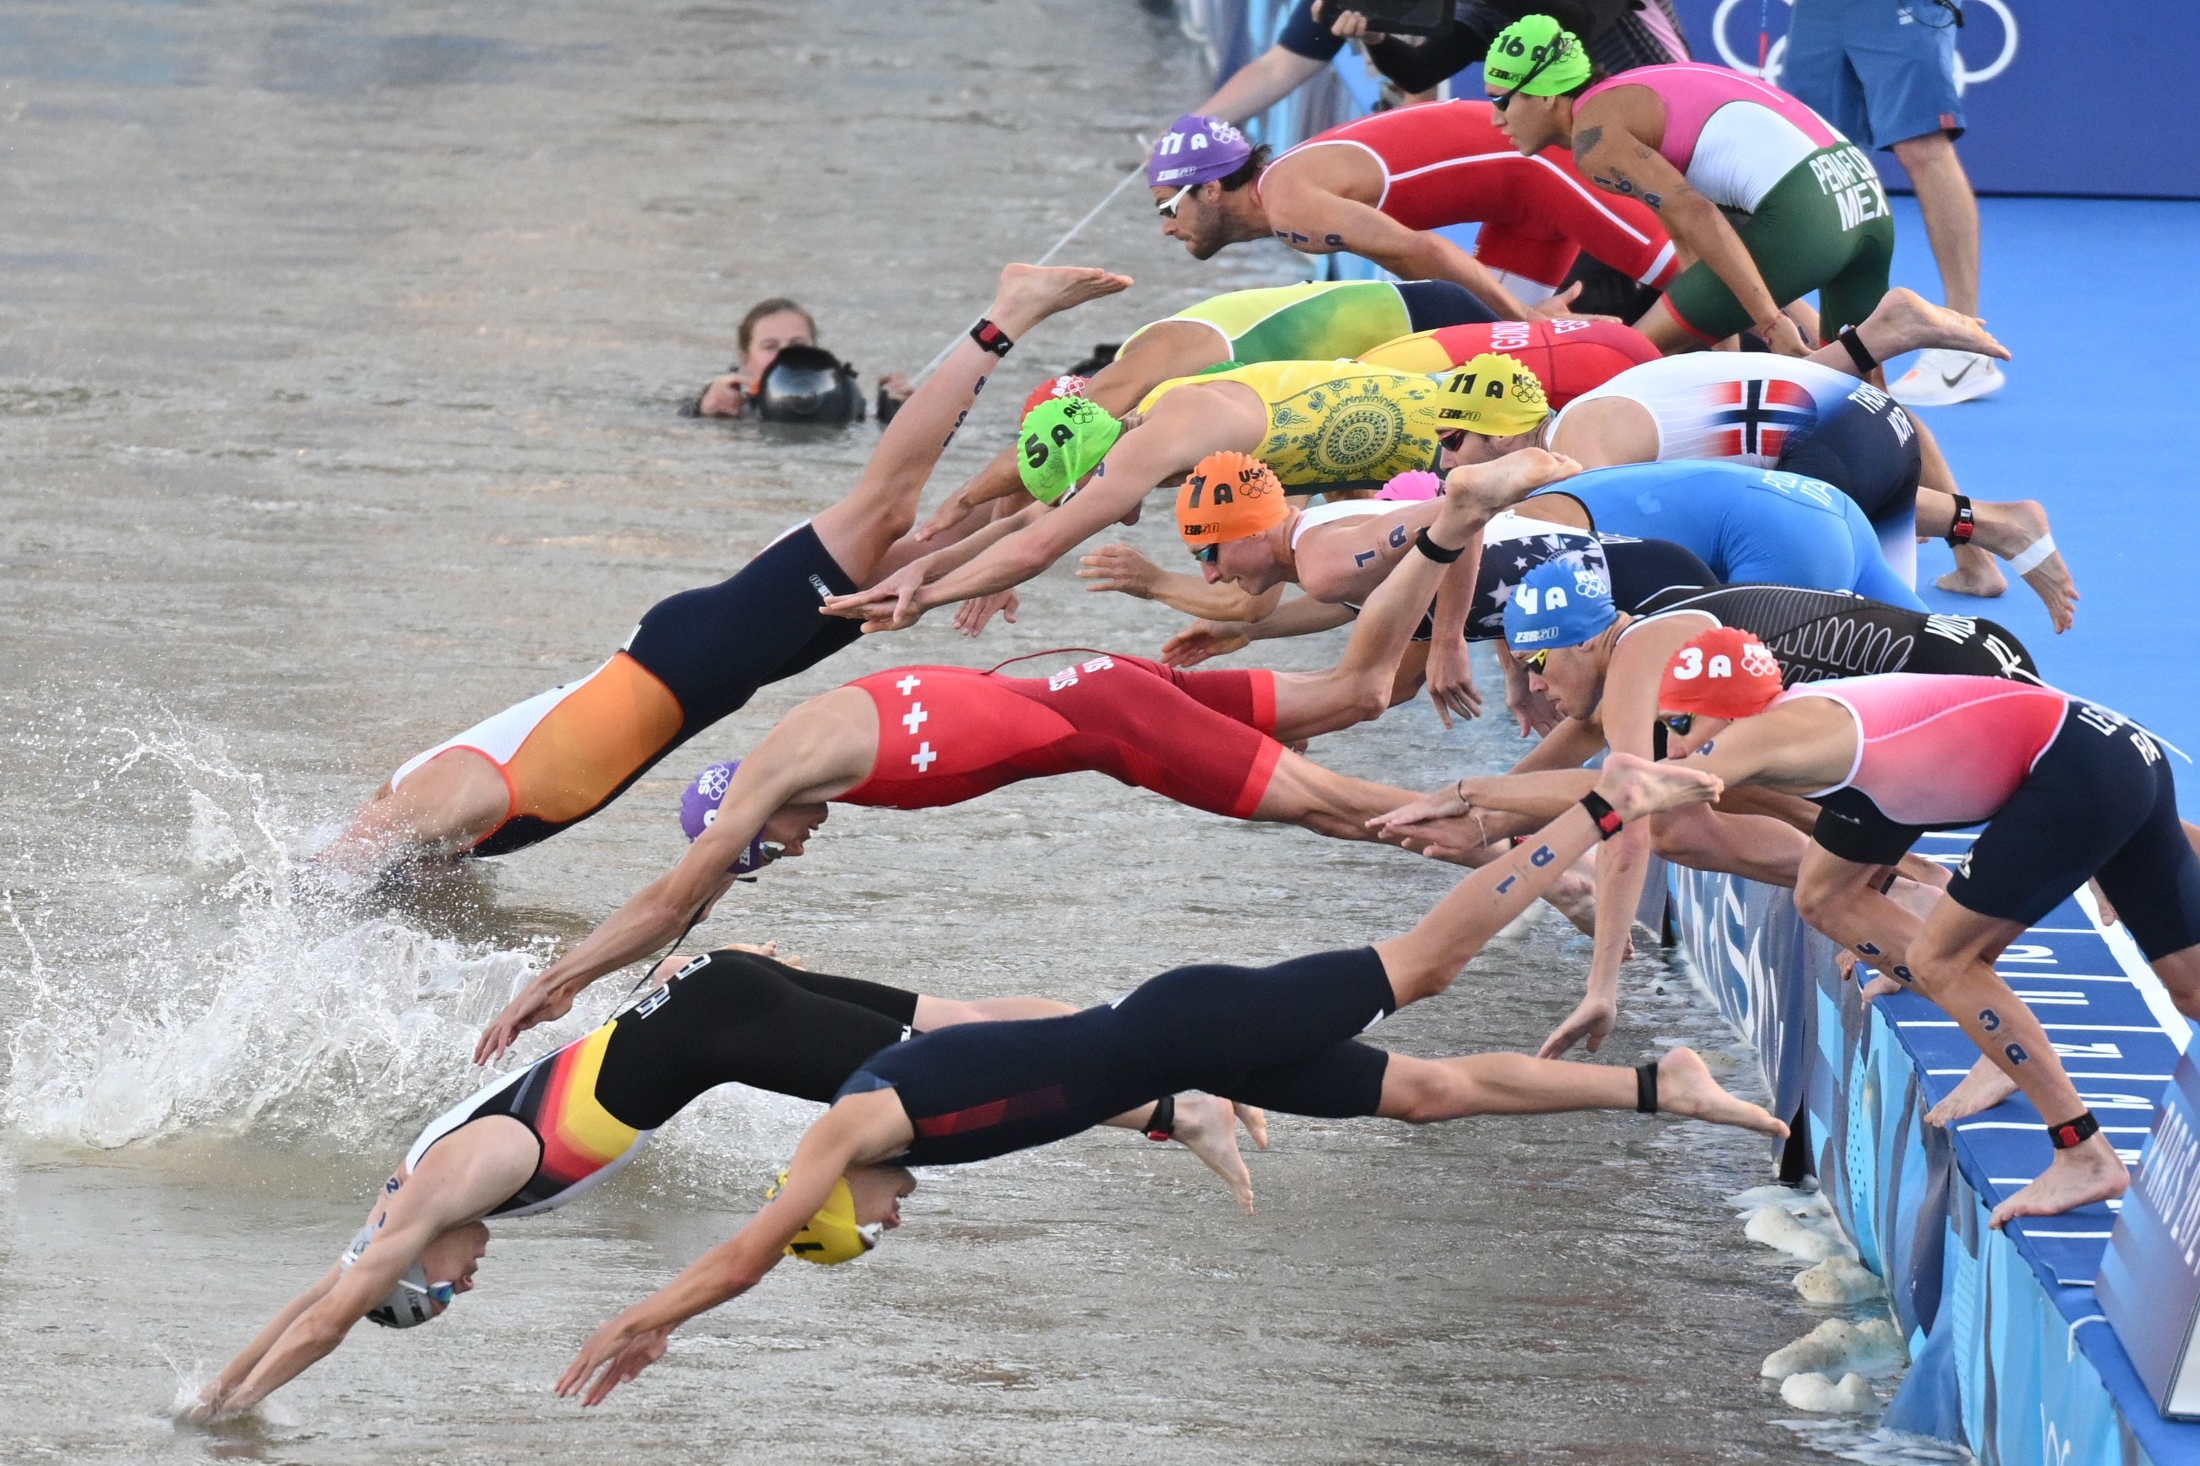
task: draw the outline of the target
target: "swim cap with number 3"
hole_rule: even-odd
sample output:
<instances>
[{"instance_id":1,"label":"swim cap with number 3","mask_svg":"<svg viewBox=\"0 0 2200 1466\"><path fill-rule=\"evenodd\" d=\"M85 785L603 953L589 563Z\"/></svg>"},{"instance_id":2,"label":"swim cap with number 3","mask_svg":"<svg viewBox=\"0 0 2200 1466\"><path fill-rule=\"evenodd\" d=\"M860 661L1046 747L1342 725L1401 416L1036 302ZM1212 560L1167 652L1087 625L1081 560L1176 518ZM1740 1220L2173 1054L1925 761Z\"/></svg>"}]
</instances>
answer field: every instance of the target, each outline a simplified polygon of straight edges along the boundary
<instances>
[{"instance_id":1,"label":"swim cap with number 3","mask_svg":"<svg viewBox=\"0 0 2200 1466\"><path fill-rule=\"evenodd\" d=\"M1782 672L1776 657L1758 638L1736 628L1718 627L1696 635L1677 649L1664 671L1659 688L1659 707L1663 711L1695 713L1722 719L1744 718L1763 712L1782 691Z\"/></svg>"}]
</instances>

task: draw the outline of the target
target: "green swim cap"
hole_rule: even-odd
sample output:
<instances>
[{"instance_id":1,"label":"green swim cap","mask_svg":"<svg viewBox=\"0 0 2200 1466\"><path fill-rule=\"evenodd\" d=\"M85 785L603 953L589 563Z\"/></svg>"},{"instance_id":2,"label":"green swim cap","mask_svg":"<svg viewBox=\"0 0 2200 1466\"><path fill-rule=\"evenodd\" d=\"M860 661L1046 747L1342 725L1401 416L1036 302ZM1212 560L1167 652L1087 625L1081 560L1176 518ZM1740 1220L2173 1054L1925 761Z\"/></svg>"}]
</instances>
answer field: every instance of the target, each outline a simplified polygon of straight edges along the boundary
<instances>
[{"instance_id":1,"label":"green swim cap","mask_svg":"<svg viewBox=\"0 0 2200 1466\"><path fill-rule=\"evenodd\" d=\"M1591 79L1591 65L1579 40L1548 15L1529 15L1509 25L1495 37L1484 63L1484 78L1487 86L1518 90L1532 96L1554 96L1569 92Z\"/></svg>"},{"instance_id":2,"label":"green swim cap","mask_svg":"<svg viewBox=\"0 0 2200 1466\"><path fill-rule=\"evenodd\" d=\"M1019 473L1022 484L1035 499L1050 504L1059 500L1102 460L1123 432L1121 422L1087 398L1073 396L1047 399L1025 416L1019 435Z\"/></svg>"}]
</instances>

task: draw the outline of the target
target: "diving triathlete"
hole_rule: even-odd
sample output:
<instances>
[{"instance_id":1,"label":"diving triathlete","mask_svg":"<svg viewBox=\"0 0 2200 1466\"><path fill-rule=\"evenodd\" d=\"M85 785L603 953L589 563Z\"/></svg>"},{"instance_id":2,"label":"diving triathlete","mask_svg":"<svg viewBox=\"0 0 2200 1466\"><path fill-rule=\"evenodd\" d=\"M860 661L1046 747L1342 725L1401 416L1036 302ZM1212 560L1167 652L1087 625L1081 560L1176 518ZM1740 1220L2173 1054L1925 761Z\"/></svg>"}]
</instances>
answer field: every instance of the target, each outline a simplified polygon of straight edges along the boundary
<instances>
[{"instance_id":1,"label":"diving triathlete","mask_svg":"<svg viewBox=\"0 0 2200 1466\"><path fill-rule=\"evenodd\" d=\"M1723 583L1758 582L1820 590L1847 591L1923 613L1926 608L1909 585L1885 563L1876 533L1857 503L1828 484L1796 474L1717 461L1630 464L1591 470L1530 496L1518 509L1523 515L1577 526L1604 535L1660 539L1683 545L1703 561Z\"/></svg>"},{"instance_id":2,"label":"diving triathlete","mask_svg":"<svg viewBox=\"0 0 2200 1466\"><path fill-rule=\"evenodd\" d=\"M1427 375L1335 361L1263 363L1166 381L1147 394L1127 420L1085 397L1042 397L1023 419L1017 441L1022 485L1039 502L987 526L959 544L927 556L859 594L838 595L825 602L830 613L862 620L866 632L902 629L937 607L1013 589L1108 524L1133 520L1151 489L1176 480L1213 452L1231 451L1260 457L1292 495L1378 489L1401 472L1431 469L1437 458L1441 384Z\"/></svg>"},{"instance_id":3,"label":"diving triathlete","mask_svg":"<svg viewBox=\"0 0 2200 1466\"><path fill-rule=\"evenodd\" d=\"M1133 332L1110 362L1088 377L1064 376L1043 384L1026 403L1019 419L1048 397L1082 396L1121 418L1164 382L1198 375L1218 366L1281 362L1319 362L1354 358L1395 338L1494 319L1462 286L1443 280L1315 282L1231 292L1209 298ZM1017 448L1012 444L952 495L916 534L919 540L955 524L975 505L1020 492ZM1387 364L1411 371L1441 371L1449 368ZM1569 319L1563 324L1589 326L1603 323Z\"/></svg>"},{"instance_id":4,"label":"diving triathlete","mask_svg":"<svg viewBox=\"0 0 2200 1466\"><path fill-rule=\"evenodd\" d=\"M1892 672L2006 678L2039 685L2040 674L2018 637L1991 621L1937 615L1841 593L1770 585L1737 585L1656 595L1637 608L1615 603L1608 589L1552 567L1529 573L1505 614L1508 647L1524 665L1531 688L1566 716L1511 772L1575 769L1605 749L1646 758L1664 758L1667 731L1656 719L1659 680L1672 655L1692 637L1722 626L1745 632L1770 649L1787 684ZM1731 790L1728 813L1692 808L1659 815L1600 847L1597 860L1597 908L1615 913L1637 910L1652 853L1693 868L1722 870L1777 886L1794 886L1806 842L1800 829L1730 815L1796 812L1742 801ZM1505 775L1462 779L1378 821L1376 831L1441 855L1480 847L1489 822L1480 813L1541 818L1562 807L1573 787L1547 788L1545 798L1528 797L1528 781ZM1539 1051L1553 1058L1583 1039L1593 1052L1616 1021L1617 985L1628 932L1621 922L1598 927L1586 997ZM1903 874L1937 885L1930 872L1911 862Z\"/></svg>"},{"instance_id":5,"label":"diving triathlete","mask_svg":"<svg viewBox=\"0 0 2200 1466\"><path fill-rule=\"evenodd\" d=\"M824 822L829 801L909 810L950 806L1024 779L1096 771L1193 807L1240 820L1293 823L1336 838L1369 839L1366 822L1410 794L1330 772L1283 745L1378 716L1389 704L1399 658L1445 567L1461 559L1488 514L1461 485L1415 542L1419 547L1371 599L1340 664L1327 672L1175 671L1140 658L1093 652L1038 678L942 666L901 667L873 674L795 707L730 772L713 818L683 820L694 840L684 857L530 982L492 1022L477 1045L477 1059L493 1058L527 1027L562 1015L589 982L672 943L757 857L755 842L789 823L805 836Z\"/></svg>"},{"instance_id":6,"label":"diving triathlete","mask_svg":"<svg viewBox=\"0 0 2200 1466\"><path fill-rule=\"evenodd\" d=\"M777 1194L735 1237L706 1253L657 1293L597 1328L556 1385L591 1406L662 1355L677 1325L756 1286L835 1198L858 1196L853 1221L889 1221L916 1182L905 1167L969 1163L1065 1139L1158 1096L1194 1088L1278 1111L1337 1118L1375 1115L1416 1124L1473 1116L1607 1109L1673 1113L1780 1137L1786 1128L1766 1112L1723 1091L1694 1052L1678 1048L1633 1070L1492 1053L1427 1061L1374 1048L1356 1037L1406 1004L1441 993L1474 955L1583 852L1631 818L1716 792L1715 782L1629 760L1615 760L1592 795L1511 854L1457 886L1408 934L1362 948L1309 955L1262 968L1187 965L1152 978L1114 1003L1056 1019L972 1026L915 1040L871 1057L799 1143ZM1251 1176L1236 1175L1240 1205L1251 1211ZM1170 1102L1147 1123L1165 1132Z\"/></svg>"},{"instance_id":7,"label":"diving triathlete","mask_svg":"<svg viewBox=\"0 0 2200 1466\"><path fill-rule=\"evenodd\" d=\"M1680 261L1652 211L1636 201L1602 198L1586 184L1563 149L1523 158L1494 124L1490 103L1462 100L1392 110L1343 124L1304 141L1271 162L1233 126L1214 117L1183 116L1155 143L1147 176L1164 234L1179 239L1195 259L1208 259L1227 245L1272 237L1303 253L1322 255L1349 250L1406 279L1447 279L1461 284L1503 318L1518 320L1564 315L1580 285L1559 292L1581 251L1645 285L1662 287L1679 273ZM1472 256L1434 230L1469 222L1481 224Z\"/></svg>"},{"instance_id":8,"label":"diving triathlete","mask_svg":"<svg viewBox=\"0 0 2200 1466\"><path fill-rule=\"evenodd\" d=\"M817 614L823 597L854 591L920 551L901 541L913 523L921 487L994 367L1016 338L1053 314L1129 287L1130 279L1094 269L1008 265L988 314L885 430L857 486L843 500L786 532L723 584L674 595L647 611L623 648L589 676L529 699L406 761L370 799L324 856L342 865L367 869L405 859L506 854L548 838L599 811L667 753L747 702L761 686L796 675L856 639L846 622Z\"/></svg>"},{"instance_id":9,"label":"diving triathlete","mask_svg":"<svg viewBox=\"0 0 2200 1466\"><path fill-rule=\"evenodd\" d=\"M1660 352L1640 333L1619 323L1578 318L1545 321L1455 325L1403 336L1358 354L1358 359L1369 364L1437 375L1449 373L1482 354L1504 354L1525 363L1537 379L1551 410L1562 410L1579 396L1603 385L1628 368L1659 359Z\"/></svg>"},{"instance_id":10,"label":"diving triathlete","mask_svg":"<svg viewBox=\"0 0 2200 1466\"><path fill-rule=\"evenodd\" d=\"M1682 459L1724 459L1818 476L1852 497L1873 523L1889 565L1913 575L1915 537L1945 538L1957 550L1958 568L1937 583L1945 590L1983 596L1999 595L2007 586L1990 557L2004 556L2041 597L2059 631L2070 624L2076 592L2051 536L2045 510L2034 501L1975 501L1963 495L1925 425L1862 377L1877 360L1872 352L1908 350L1926 340L1946 338L1942 325L1966 321L1903 290L1890 291L1871 318L1807 361L1754 352L1697 352L1638 365L1577 396L1555 417L1513 436L1471 432L1447 445L1447 462L1481 462L1525 446L1552 447L1588 467Z\"/></svg>"},{"instance_id":11,"label":"diving triathlete","mask_svg":"<svg viewBox=\"0 0 2200 1466\"><path fill-rule=\"evenodd\" d=\"M661 967L672 975L591 1032L517 1072L500 1075L426 1126L380 1189L363 1226L327 1273L282 1309L202 1391L191 1417L204 1421L242 1414L335 1349L362 1318L388 1328L411 1328L438 1318L472 1283L490 1239L489 1222L539 1215L566 1205L623 1169L690 1102L719 1085L735 1083L825 1104L870 1057L915 1035L965 1023L1055 1016L1075 1011L1067 1004L1021 997L958 1002L856 979L804 972L748 950L723 949ZM1211 1098L1175 1098L1171 1134L1236 1185L1236 1117ZM876 1240L830 1206L790 1248L810 1260L838 1260ZM1152 1118L1150 1105L1118 1119L1142 1130Z\"/></svg>"},{"instance_id":12,"label":"diving triathlete","mask_svg":"<svg viewBox=\"0 0 2200 1466\"><path fill-rule=\"evenodd\" d=\"M1895 234L1884 191L1870 159L1802 103L1767 83L1725 67L1696 63L1643 67L1600 81L1580 43L1549 16L1531 15L1505 28L1491 46L1483 71L1496 126L1524 156L1567 145L1582 176L1609 195L1650 206L1678 249L1695 261L1665 286L1665 296L1635 325L1664 351L1692 350L1753 328L1783 355L1805 356L1811 348L1782 307L1817 290L1824 339L1864 320L1888 289Z\"/></svg>"},{"instance_id":13,"label":"diving triathlete","mask_svg":"<svg viewBox=\"0 0 2200 1466\"><path fill-rule=\"evenodd\" d=\"M2057 690L2001 679L1893 674L1804 684L1784 692L1769 650L1731 630L1721 628L1681 646L1660 683L1659 712L1684 767L1704 769L1735 785L1756 784L1807 795L1824 806L1798 885L1798 908L1831 937L1943 1008L2045 1120L2056 1153L2048 1170L1994 1209L1991 1220L2059 1213L2124 1192L2129 1174L2070 1081L2040 1023L1993 968L1996 957L2090 878L2096 881L2182 1014L2200 1019L2200 861L2179 818L2169 757L2154 736L2113 711ZM1923 831L1985 824L1923 922L1859 877L1884 868Z\"/></svg>"}]
</instances>

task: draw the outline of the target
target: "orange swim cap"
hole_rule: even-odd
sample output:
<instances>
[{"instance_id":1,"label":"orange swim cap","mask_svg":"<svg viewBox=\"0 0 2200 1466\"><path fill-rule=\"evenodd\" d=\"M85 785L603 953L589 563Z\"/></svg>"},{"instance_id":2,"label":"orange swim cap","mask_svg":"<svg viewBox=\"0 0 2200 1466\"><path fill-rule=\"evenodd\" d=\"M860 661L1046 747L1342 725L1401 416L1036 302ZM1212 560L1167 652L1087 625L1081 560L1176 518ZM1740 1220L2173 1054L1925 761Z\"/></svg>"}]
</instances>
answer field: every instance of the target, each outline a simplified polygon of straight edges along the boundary
<instances>
[{"instance_id":1,"label":"orange swim cap","mask_svg":"<svg viewBox=\"0 0 2200 1466\"><path fill-rule=\"evenodd\" d=\"M1734 627L1718 627L1694 636L1675 651L1660 680L1659 708L1732 720L1760 714L1782 690L1782 673L1777 659L1759 639Z\"/></svg>"},{"instance_id":2,"label":"orange swim cap","mask_svg":"<svg viewBox=\"0 0 2200 1466\"><path fill-rule=\"evenodd\" d=\"M1212 453L1198 463L1182 483L1177 500L1177 523L1187 545L1193 549L1252 537L1290 517L1283 486L1268 465L1246 453L1226 450Z\"/></svg>"}]
</instances>

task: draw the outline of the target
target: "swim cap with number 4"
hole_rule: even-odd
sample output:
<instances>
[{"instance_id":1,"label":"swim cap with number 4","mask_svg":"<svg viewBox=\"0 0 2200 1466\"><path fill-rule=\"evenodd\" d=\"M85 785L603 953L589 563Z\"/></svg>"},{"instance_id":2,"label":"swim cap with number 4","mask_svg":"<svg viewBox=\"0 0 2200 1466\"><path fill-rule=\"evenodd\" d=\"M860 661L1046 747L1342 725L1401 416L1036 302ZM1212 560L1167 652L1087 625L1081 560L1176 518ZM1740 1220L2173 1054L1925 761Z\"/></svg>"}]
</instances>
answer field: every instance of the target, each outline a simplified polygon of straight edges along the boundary
<instances>
[{"instance_id":1,"label":"swim cap with number 4","mask_svg":"<svg viewBox=\"0 0 2200 1466\"><path fill-rule=\"evenodd\" d=\"M1548 403L1541 382L1528 366L1508 354L1484 352L1472 358L1446 380L1437 417L1442 430L1462 428L1494 437L1508 437L1532 431L1549 415Z\"/></svg>"},{"instance_id":2,"label":"swim cap with number 4","mask_svg":"<svg viewBox=\"0 0 2200 1466\"><path fill-rule=\"evenodd\" d=\"M1570 560L1550 560L1532 569L1514 589L1504 606L1503 621L1507 646L1522 655L1581 645L1594 639L1617 620L1616 607L1605 576Z\"/></svg>"},{"instance_id":3,"label":"swim cap with number 4","mask_svg":"<svg viewBox=\"0 0 2200 1466\"><path fill-rule=\"evenodd\" d=\"M1263 461L1242 452L1223 450L1208 455L1195 466L1178 490L1177 521L1182 538L1195 553L1204 546L1235 541L1256 535L1288 518L1290 511L1281 482Z\"/></svg>"},{"instance_id":4,"label":"swim cap with number 4","mask_svg":"<svg viewBox=\"0 0 2200 1466\"><path fill-rule=\"evenodd\" d=\"M1123 432L1121 422L1091 400L1075 395L1046 400L1025 415L1018 438L1019 475L1024 488L1038 501L1051 504L1059 500L1101 462Z\"/></svg>"},{"instance_id":5,"label":"swim cap with number 4","mask_svg":"<svg viewBox=\"0 0 2200 1466\"><path fill-rule=\"evenodd\" d=\"M1546 97L1567 94L1591 79L1591 65L1579 40L1548 15L1528 15L1506 27L1494 39L1484 63L1484 83L1489 88L1520 91L1529 96Z\"/></svg>"},{"instance_id":6,"label":"swim cap with number 4","mask_svg":"<svg viewBox=\"0 0 2200 1466\"><path fill-rule=\"evenodd\" d=\"M1729 719L1748 717L1763 712L1782 691L1782 672L1775 655L1757 638L1736 628L1718 627L1693 637L1676 650L1660 680L1659 709Z\"/></svg>"}]
</instances>

